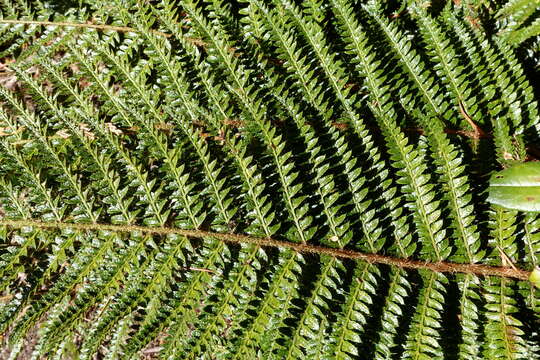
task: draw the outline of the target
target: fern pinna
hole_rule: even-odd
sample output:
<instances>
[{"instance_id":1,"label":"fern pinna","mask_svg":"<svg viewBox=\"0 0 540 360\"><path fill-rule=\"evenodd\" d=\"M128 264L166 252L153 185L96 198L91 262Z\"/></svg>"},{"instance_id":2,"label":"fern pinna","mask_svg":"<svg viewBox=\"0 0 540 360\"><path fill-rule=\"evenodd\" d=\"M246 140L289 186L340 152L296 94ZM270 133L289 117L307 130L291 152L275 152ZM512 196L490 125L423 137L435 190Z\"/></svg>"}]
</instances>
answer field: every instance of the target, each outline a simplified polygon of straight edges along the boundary
<instances>
[{"instance_id":1,"label":"fern pinna","mask_svg":"<svg viewBox=\"0 0 540 360\"><path fill-rule=\"evenodd\" d=\"M540 290L526 279L540 263L540 221L538 215L503 208L486 202L490 175L517 162L537 161L540 122L534 76L538 69L538 1L496 1L398 2L335 0L236 0L84 1L4 0L0 3L0 342L0 358L23 359L163 358L168 359L455 359L540 359Z\"/></svg>"}]
</instances>

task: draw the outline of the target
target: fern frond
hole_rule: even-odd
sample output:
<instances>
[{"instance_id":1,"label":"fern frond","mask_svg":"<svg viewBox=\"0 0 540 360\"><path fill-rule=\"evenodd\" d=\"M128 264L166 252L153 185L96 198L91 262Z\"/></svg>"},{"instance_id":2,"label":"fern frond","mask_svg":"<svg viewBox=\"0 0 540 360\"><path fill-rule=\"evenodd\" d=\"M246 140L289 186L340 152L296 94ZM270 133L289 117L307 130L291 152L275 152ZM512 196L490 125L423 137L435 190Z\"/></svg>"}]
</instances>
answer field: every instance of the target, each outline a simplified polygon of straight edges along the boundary
<instances>
[{"instance_id":1,"label":"fern frond","mask_svg":"<svg viewBox=\"0 0 540 360\"><path fill-rule=\"evenodd\" d=\"M479 340L480 336L480 327L478 323L480 317L479 312L480 298L478 291L479 279L473 276L465 276L462 281L459 289L461 294L460 301L460 321L463 334L463 341L460 345L460 350L459 355L460 359L481 359L481 344Z\"/></svg>"},{"instance_id":2,"label":"fern frond","mask_svg":"<svg viewBox=\"0 0 540 360\"><path fill-rule=\"evenodd\" d=\"M317 144L315 132L304 120L305 116L301 112L291 96L290 90L285 90L284 86L280 87L276 86L281 80L277 76L270 80L274 88L281 90L275 97L285 108L295 122L305 144L312 168L313 176L317 185L316 190L323 204L323 210L329 222L332 235L337 238L340 245L344 246L349 240L344 236L348 226L344 224L337 225L335 218L339 210L334 204L338 199L336 194L328 195L334 191L336 176L332 176L329 172L332 168L330 161L332 155L325 155L321 145ZM355 211L359 216L360 224L368 245L361 245L373 251L384 243L384 239L378 237L383 231L378 228L374 210L369 208L370 202L365 201L366 187L366 181L359 176L360 170L355 161L350 159L350 151L343 137L338 131L327 124L320 124L337 148L338 165L342 168L347 180L347 189L352 196ZM295 50L298 46L291 35L290 31L286 32L278 25L279 17L269 11L264 5L257 2L252 2L261 12L275 36L287 67L299 85L309 102L326 122L332 113L327 104L323 104L322 95L316 79L308 73L313 73L301 58L299 52ZM255 27L263 28L262 24Z\"/></svg>"},{"instance_id":3,"label":"fern frond","mask_svg":"<svg viewBox=\"0 0 540 360\"><path fill-rule=\"evenodd\" d=\"M535 159L539 119L534 78L538 50L535 34L537 7L519 0L500 2L477 0L428 2L246 0L114 1L55 2L40 0L0 0L0 358L124 358L330 359L387 358L538 359L539 290L527 279L540 260L539 217L491 205L485 201L492 171Z\"/></svg>"},{"instance_id":4,"label":"fern frond","mask_svg":"<svg viewBox=\"0 0 540 360\"><path fill-rule=\"evenodd\" d=\"M257 92L250 91L251 86L247 82L249 70L242 67L231 53L227 51L227 46L223 38L217 38L218 29L214 29L195 9L194 4L187 2L184 6L187 12L192 16L201 32L213 45L217 55L221 60L225 70L232 84L226 86L231 93L238 98L248 120L256 126L269 154L272 158L280 181L286 206L295 228L294 238L303 243L307 243L317 228L311 226L312 219L307 215L308 205L304 200L305 196L298 192L302 185L293 183L299 174L294 170L294 163L289 160L291 153L285 150L285 143L282 138L265 118L264 115L267 111L263 102L257 98Z\"/></svg>"},{"instance_id":5,"label":"fern frond","mask_svg":"<svg viewBox=\"0 0 540 360\"><path fill-rule=\"evenodd\" d=\"M483 348L484 357L496 359L500 358L513 359L526 357L525 353L526 349L523 338L524 332L519 327L523 324L512 315L516 312L515 302L512 299L513 290L510 282L506 280L499 281L492 279L485 287L486 315L491 321L485 328L486 342Z\"/></svg>"},{"instance_id":6,"label":"fern frond","mask_svg":"<svg viewBox=\"0 0 540 360\"><path fill-rule=\"evenodd\" d=\"M517 45L534 36L538 36L540 33L540 18L534 18L533 14L537 13L540 7L540 2L536 0L531 1L517 0L513 0L507 2L496 14L502 28L498 34L507 42L513 45Z\"/></svg>"},{"instance_id":7,"label":"fern frond","mask_svg":"<svg viewBox=\"0 0 540 360\"><path fill-rule=\"evenodd\" d=\"M64 183L63 188L67 193L68 198L67 203L79 203L73 210L72 216L79 221L84 221L97 222L98 217L101 210L98 209L94 210L93 199L89 198L88 190L82 188L82 185L75 174L65 160L60 154L62 150L56 148L47 134L47 129L42 126L43 121L34 114L30 113L15 97L3 88L0 88L0 94L17 112L20 125L28 129L40 144L40 146L49 154L51 162L56 165L49 170L57 175Z\"/></svg>"},{"instance_id":8,"label":"fern frond","mask_svg":"<svg viewBox=\"0 0 540 360\"><path fill-rule=\"evenodd\" d=\"M367 335L365 329L368 322L367 318L370 313L370 307L373 303L373 299L375 296L378 279L380 275L377 268L367 263L356 267L353 281L348 298L348 302L343 306L342 313L338 315L338 320L333 327L333 332L330 336L330 346L327 347L327 356L334 356L338 359L345 359L357 357L364 351L361 350L367 346L366 341L362 341L362 337Z\"/></svg>"},{"instance_id":9,"label":"fern frond","mask_svg":"<svg viewBox=\"0 0 540 360\"><path fill-rule=\"evenodd\" d=\"M442 358L443 354L438 338L441 337L439 331L442 326L441 319L441 311L444 309L447 278L434 273L429 274L421 274L424 285L421 289L418 298L418 306L412 322L411 328L408 334L404 349L403 357L414 359L423 359L433 357L438 358Z\"/></svg>"}]
</instances>

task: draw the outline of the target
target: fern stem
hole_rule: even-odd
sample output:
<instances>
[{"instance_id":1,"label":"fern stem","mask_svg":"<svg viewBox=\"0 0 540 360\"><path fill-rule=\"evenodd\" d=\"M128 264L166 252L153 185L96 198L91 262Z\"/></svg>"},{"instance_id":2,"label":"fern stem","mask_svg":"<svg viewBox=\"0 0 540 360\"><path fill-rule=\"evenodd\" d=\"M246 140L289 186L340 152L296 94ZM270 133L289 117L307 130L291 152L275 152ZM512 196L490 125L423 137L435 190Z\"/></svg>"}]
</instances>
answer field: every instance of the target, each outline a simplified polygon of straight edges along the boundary
<instances>
[{"instance_id":1,"label":"fern stem","mask_svg":"<svg viewBox=\"0 0 540 360\"><path fill-rule=\"evenodd\" d=\"M211 237L225 242L236 243L248 243L266 247L288 248L301 253L309 253L332 256L338 258L366 261L375 264L382 264L411 269L424 269L444 273L467 273L482 276L495 276L505 278L513 278L521 280L527 280L531 272L522 269L505 266L493 266L477 264L466 264L443 261L431 262L408 259L397 258L385 255L364 253L352 250L331 248L278 240L270 238L261 238L238 234L220 233L198 230L190 230L166 227L151 227L132 225L119 225L88 223L42 222L34 219L22 220L15 220L1 219L0 226L7 226L15 228L30 227L36 227L46 229L72 229L86 231L141 232L162 235L174 234L197 238Z\"/></svg>"}]
</instances>

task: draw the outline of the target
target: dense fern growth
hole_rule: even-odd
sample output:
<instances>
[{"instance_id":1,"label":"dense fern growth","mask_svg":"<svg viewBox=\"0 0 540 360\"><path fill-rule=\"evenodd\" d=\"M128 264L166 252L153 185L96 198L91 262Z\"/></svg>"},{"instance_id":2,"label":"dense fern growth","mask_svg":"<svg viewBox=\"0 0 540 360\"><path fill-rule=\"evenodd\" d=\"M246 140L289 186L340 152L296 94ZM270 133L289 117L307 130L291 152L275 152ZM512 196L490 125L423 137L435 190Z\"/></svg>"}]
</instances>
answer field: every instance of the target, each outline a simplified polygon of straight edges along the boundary
<instances>
[{"instance_id":1,"label":"dense fern growth","mask_svg":"<svg viewBox=\"0 0 540 360\"><path fill-rule=\"evenodd\" d=\"M526 278L540 262L540 216L493 206L486 201L490 174L519 162L540 160L540 121L534 77L538 75L540 7L538 1L425 1L281 0L158 0L65 1L1 0L0 15L0 358L13 359L401 359L540 359L540 292Z\"/></svg>"}]
</instances>

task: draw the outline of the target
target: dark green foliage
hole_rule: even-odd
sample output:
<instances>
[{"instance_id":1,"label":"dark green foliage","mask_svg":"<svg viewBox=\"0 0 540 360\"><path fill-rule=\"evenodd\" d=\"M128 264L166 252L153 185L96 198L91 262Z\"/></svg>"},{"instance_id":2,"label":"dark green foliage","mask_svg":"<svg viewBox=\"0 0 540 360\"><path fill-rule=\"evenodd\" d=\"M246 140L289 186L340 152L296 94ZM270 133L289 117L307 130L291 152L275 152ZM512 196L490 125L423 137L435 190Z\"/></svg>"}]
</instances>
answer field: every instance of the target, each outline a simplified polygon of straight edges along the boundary
<instances>
[{"instance_id":1,"label":"dark green foliage","mask_svg":"<svg viewBox=\"0 0 540 360\"><path fill-rule=\"evenodd\" d=\"M286 359L540 359L540 291L526 280L515 280L513 266L528 272L540 264L540 218L535 214L505 209L487 202L490 175L514 163L538 159L539 121L534 59L538 57L538 1L419 1L279 0L43 1L5 0L0 2L0 275L0 356L41 358ZM288 242L297 248L249 244L234 234ZM504 266L509 276L478 276L472 271L481 265ZM333 257L344 250L367 253L371 262ZM200 236L184 236L183 230L200 230ZM105 224L123 226L118 232L105 228ZM216 234L227 236L234 244L217 239ZM148 228L170 229L153 235ZM434 263L447 272L429 270ZM46 229L40 222L58 224ZM77 229L58 225L77 223Z\"/></svg>"},{"instance_id":2,"label":"dark green foliage","mask_svg":"<svg viewBox=\"0 0 540 360\"><path fill-rule=\"evenodd\" d=\"M538 15L540 11L540 1L536 0L511 0L506 3L504 7L499 10L496 15L501 27L500 36L504 37L507 42L512 45L517 45L531 38L538 37L540 34L540 19Z\"/></svg>"}]
</instances>

